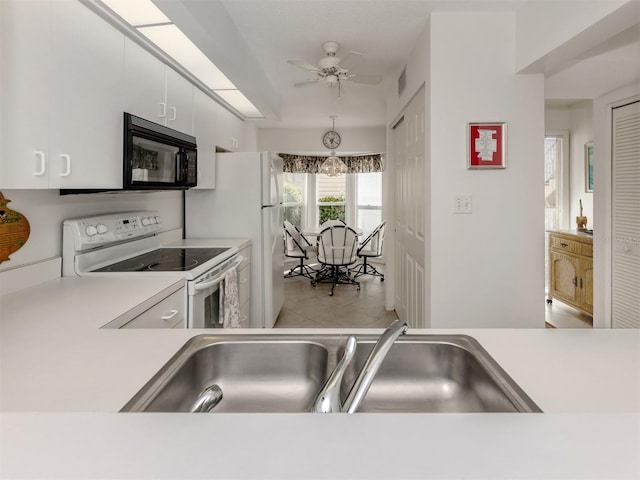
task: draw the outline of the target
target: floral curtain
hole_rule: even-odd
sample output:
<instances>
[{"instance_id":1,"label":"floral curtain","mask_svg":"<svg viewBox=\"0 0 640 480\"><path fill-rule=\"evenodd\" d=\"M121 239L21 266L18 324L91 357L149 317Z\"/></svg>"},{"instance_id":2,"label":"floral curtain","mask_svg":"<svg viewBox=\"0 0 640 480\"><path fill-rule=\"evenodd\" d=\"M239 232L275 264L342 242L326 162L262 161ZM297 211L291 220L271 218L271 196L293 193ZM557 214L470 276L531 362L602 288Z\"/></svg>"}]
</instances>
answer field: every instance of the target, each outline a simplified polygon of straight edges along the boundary
<instances>
[{"instance_id":1,"label":"floral curtain","mask_svg":"<svg viewBox=\"0 0 640 480\"><path fill-rule=\"evenodd\" d=\"M308 173L315 174L320 173L320 167L327 157L326 156L296 155L292 154L281 153L277 154L284 160L284 172L291 173ZM347 166L349 173L360 173L381 172L383 169L381 154L365 154L367 155L344 156L338 156Z\"/></svg>"}]
</instances>

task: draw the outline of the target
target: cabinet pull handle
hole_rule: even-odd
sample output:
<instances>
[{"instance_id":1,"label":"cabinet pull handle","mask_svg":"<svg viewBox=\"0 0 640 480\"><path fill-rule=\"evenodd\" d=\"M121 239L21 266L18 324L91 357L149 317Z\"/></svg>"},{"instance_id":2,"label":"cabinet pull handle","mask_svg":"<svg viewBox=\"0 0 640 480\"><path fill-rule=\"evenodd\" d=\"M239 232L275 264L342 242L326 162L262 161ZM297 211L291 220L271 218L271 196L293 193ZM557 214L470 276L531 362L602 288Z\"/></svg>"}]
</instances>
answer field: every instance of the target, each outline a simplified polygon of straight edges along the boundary
<instances>
[{"instance_id":1,"label":"cabinet pull handle","mask_svg":"<svg viewBox=\"0 0 640 480\"><path fill-rule=\"evenodd\" d=\"M170 107L169 109L171 113L169 120L170 121L175 121L177 118L177 111L176 107Z\"/></svg>"},{"instance_id":2,"label":"cabinet pull handle","mask_svg":"<svg viewBox=\"0 0 640 480\"><path fill-rule=\"evenodd\" d=\"M568 246L568 244L563 242L562 243L561 241L560 246L564 248Z\"/></svg>"},{"instance_id":3,"label":"cabinet pull handle","mask_svg":"<svg viewBox=\"0 0 640 480\"><path fill-rule=\"evenodd\" d=\"M580 289L584 288L583 287L583 280L581 277L580 282Z\"/></svg>"},{"instance_id":4,"label":"cabinet pull handle","mask_svg":"<svg viewBox=\"0 0 640 480\"><path fill-rule=\"evenodd\" d=\"M176 316L178 314L178 310L172 309L169 314L161 316L162 320L169 320Z\"/></svg>"},{"instance_id":5,"label":"cabinet pull handle","mask_svg":"<svg viewBox=\"0 0 640 480\"><path fill-rule=\"evenodd\" d=\"M59 174L60 177L66 177L70 175L71 173L71 160L70 155L66 154L60 154L59 156L65 161L66 167L65 171L64 172Z\"/></svg>"},{"instance_id":6,"label":"cabinet pull handle","mask_svg":"<svg viewBox=\"0 0 640 480\"><path fill-rule=\"evenodd\" d=\"M39 161L39 170L36 171L32 174L35 176L41 176L45 174L46 170L46 160L45 153L41 151L35 151L34 153L37 158Z\"/></svg>"},{"instance_id":7,"label":"cabinet pull handle","mask_svg":"<svg viewBox=\"0 0 640 480\"><path fill-rule=\"evenodd\" d=\"M572 280L572 284L577 287L577 277L574 277Z\"/></svg>"},{"instance_id":8,"label":"cabinet pull handle","mask_svg":"<svg viewBox=\"0 0 640 480\"><path fill-rule=\"evenodd\" d=\"M160 118L165 118L166 116L166 104L165 102L161 102L159 103L160 109Z\"/></svg>"}]
</instances>

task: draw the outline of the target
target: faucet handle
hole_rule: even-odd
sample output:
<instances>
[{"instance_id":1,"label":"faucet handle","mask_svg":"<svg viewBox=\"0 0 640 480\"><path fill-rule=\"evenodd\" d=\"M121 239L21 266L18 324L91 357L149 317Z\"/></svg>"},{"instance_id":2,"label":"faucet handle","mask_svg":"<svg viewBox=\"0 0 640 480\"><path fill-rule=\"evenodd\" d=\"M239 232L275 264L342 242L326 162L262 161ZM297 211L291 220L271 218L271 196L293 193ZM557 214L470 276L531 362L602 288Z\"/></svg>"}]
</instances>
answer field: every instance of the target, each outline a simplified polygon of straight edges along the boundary
<instances>
[{"instance_id":1,"label":"faucet handle","mask_svg":"<svg viewBox=\"0 0 640 480\"><path fill-rule=\"evenodd\" d=\"M342 407L340 397L340 387L346 369L354 357L357 345L357 340L355 336L351 335L347 339L345 346L344 354L325 383L316 396L312 404L311 412L320 413L327 413L342 412Z\"/></svg>"}]
</instances>

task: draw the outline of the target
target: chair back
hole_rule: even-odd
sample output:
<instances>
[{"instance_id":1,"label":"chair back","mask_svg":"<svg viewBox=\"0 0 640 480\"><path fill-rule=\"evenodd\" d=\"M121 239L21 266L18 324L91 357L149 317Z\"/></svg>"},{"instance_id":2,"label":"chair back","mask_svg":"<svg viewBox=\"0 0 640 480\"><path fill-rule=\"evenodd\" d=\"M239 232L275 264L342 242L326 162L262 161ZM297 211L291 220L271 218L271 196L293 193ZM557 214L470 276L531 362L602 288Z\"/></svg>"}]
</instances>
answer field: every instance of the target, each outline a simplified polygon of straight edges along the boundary
<instances>
[{"instance_id":1,"label":"chair back","mask_svg":"<svg viewBox=\"0 0 640 480\"><path fill-rule=\"evenodd\" d=\"M336 225L340 225L342 226L346 225L344 221L337 219L329 219L331 220L327 220L323 223L320 226L321 231L326 228L332 226Z\"/></svg>"},{"instance_id":2,"label":"chair back","mask_svg":"<svg viewBox=\"0 0 640 480\"><path fill-rule=\"evenodd\" d=\"M298 257L306 255L305 246L305 240L297 228L292 224L286 220L284 221L285 237L285 256L293 256Z\"/></svg>"},{"instance_id":3,"label":"chair back","mask_svg":"<svg viewBox=\"0 0 640 480\"><path fill-rule=\"evenodd\" d=\"M386 222L382 222L381 224L376 227L373 231L363 242L358 249L358 255L366 254L367 256L374 257L378 257L382 255L383 244L384 240L384 234Z\"/></svg>"},{"instance_id":4,"label":"chair back","mask_svg":"<svg viewBox=\"0 0 640 480\"><path fill-rule=\"evenodd\" d=\"M330 226L322 230L318 238L318 261L324 264L339 266L344 266L349 265L355 262L357 258L357 233L351 228L341 223L339 224Z\"/></svg>"}]
</instances>

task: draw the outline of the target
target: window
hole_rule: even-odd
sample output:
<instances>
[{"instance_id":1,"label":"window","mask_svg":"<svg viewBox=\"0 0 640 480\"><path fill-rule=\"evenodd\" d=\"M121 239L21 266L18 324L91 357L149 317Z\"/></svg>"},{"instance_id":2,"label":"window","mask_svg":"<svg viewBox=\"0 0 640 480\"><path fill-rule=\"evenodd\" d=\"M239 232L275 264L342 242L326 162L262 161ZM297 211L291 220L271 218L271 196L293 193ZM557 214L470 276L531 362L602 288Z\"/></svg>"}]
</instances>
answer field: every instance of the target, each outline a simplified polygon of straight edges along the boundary
<instances>
[{"instance_id":1,"label":"window","mask_svg":"<svg viewBox=\"0 0 640 480\"><path fill-rule=\"evenodd\" d=\"M378 225L382 222L382 172L374 173L350 174L337 177L331 177L322 174L284 173L284 218L301 229L314 228L330 219L339 219L350 225L354 225L363 230L363 239Z\"/></svg>"},{"instance_id":2,"label":"window","mask_svg":"<svg viewBox=\"0 0 640 480\"><path fill-rule=\"evenodd\" d=\"M356 175L356 195L357 199L356 206L356 225L363 230L364 238L378 226L382 221L382 172L375 173L361 173Z\"/></svg>"},{"instance_id":3,"label":"window","mask_svg":"<svg viewBox=\"0 0 640 480\"><path fill-rule=\"evenodd\" d=\"M569 211L568 156L569 136L568 132L547 132L544 141L544 175L545 231L550 229L567 228L569 224ZM545 290L549 292L549 284L548 243L545 238Z\"/></svg>"},{"instance_id":4,"label":"window","mask_svg":"<svg viewBox=\"0 0 640 480\"><path fill-rule=\"evenodd\" d=\"M284 196L283 200L284 212L284 219L301 229L305 226L305 209L307 190L307 174L296 174L284 173Z\"/></svg>"},{"instance_id":5,"label":"window","mask_svg":"<svg viewBox=\"0 0 640 480\"><path fill-rule=\"evenodd\" d=\"M330 177L324 174L318 174L316 177L316 204L318 208L318 224L321 225L326 221L335 219L347 222L345 209L346 205L346 175L342 175L335 177Z\"/></svg>"}]
</instances>

